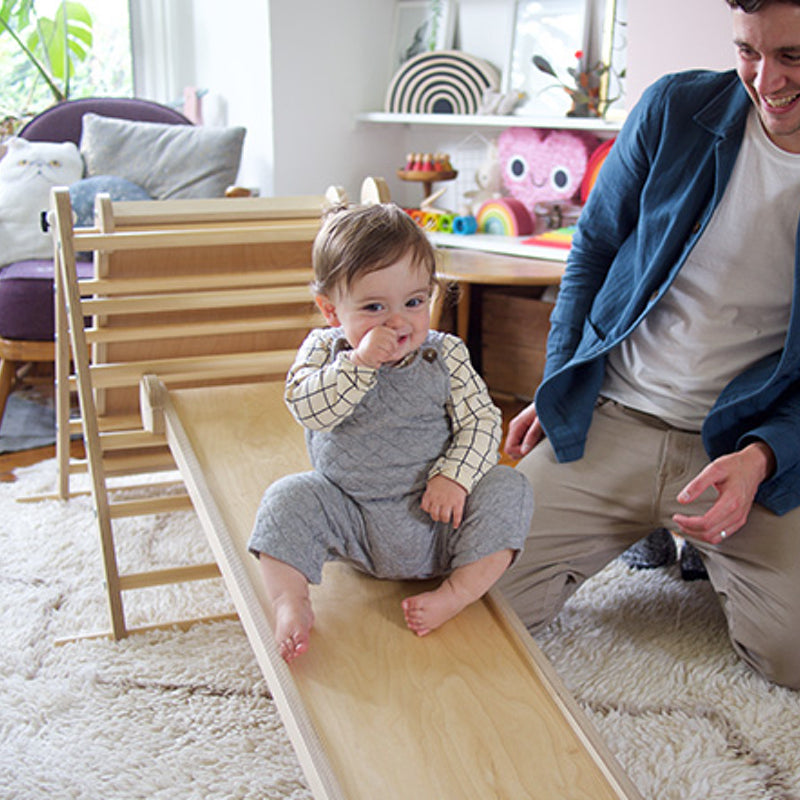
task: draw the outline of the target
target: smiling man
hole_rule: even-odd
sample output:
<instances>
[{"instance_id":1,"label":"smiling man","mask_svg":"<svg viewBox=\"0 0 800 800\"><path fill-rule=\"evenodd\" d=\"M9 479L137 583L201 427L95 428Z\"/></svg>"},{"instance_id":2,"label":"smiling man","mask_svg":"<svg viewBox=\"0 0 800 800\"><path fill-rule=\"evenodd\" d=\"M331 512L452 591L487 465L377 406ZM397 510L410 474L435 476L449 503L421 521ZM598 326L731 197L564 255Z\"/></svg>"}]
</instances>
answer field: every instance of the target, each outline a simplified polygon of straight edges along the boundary
<instances>
[{"instance_id":1,"label":"smiling man","mask_svg":"<svg viewBox=\"0 0 800 800\"><path fill-rule=\"evenodd\" d=\"M737 47L737 71L757 111L760 121L771 140L780 148L793 153L800 153L800 41L796 38L800 23L800 7L793 2L752 2L730 3L741 10L733 14L734 41Z\"/></svg>"},{"instance_id":2,"label":"smiling man","mask_svg":"<svg viewBox=\"0 0 800 800\"><path fill-rule=\"evenodd\" d=\"M669 527L686 537L698 550L725 612L733 647L747 663L771 681L800 688L800 350L800 261L796 247L800 200L800 0L729 0L738 70L725 73L694 71L666 76L647 90L631 114L609 155L580 220L551 322L545 375L534 402L511 422L505 448L534 486L535 510L525 553L501 581L501 587L532 632L550 622L581 583L655 528Z\"/></svg>"}]
</instances>

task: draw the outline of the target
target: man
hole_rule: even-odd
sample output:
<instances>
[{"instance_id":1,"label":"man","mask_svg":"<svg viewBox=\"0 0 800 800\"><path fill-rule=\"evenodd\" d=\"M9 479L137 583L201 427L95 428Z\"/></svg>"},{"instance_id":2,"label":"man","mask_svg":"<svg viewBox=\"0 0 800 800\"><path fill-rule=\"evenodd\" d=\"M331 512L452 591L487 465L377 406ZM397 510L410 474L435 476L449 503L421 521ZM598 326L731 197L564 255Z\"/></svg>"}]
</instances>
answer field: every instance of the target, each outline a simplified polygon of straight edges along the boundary
<instances>
[{"instance_id":1,"label":"man","mask_svg":"<svg viewBox=\"0 0 800 800\"><path fill-rule=\"evenodd\" d=\"M746 662L772 682L800 688L800 256L797 243L800 194L800 0L729 0L739 73L689 72L662 78L643 95L617 139L582 215L552 318L544 380L533 403L511 422L505 448L533 484L536 506L526 551L499 584L531 632L550 622L580 584L652 530L669 526L697 547L723 607L733 647Z\"/></svg>"}]
</instances>

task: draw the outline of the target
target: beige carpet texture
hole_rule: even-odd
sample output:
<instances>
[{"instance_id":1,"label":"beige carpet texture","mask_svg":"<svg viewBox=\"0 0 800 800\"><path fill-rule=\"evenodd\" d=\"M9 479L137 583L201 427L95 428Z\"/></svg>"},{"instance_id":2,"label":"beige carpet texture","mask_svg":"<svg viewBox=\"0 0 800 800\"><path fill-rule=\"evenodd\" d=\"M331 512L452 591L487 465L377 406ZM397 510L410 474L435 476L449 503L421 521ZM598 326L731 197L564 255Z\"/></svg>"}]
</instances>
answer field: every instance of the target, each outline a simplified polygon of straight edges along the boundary
<instances>
[{"instance_id":1,"label":"beige carpet texture","mask_svg":"<svg viewBox=\"0 0 800 800\"><path fill-rule=\"evenodd\" d=\"M152 799L311 798L303 775L241 626L236 620L196 625L186 632L173 630L134 635L118 643L100 637L56 645L56 639L108 628L96 528L88 496L21 504L17 498L52 491L56 475L54 460L17 471L17 483L0 484L0 617L4 642L0 654L0 798ZM800 694L768 684L739 662L729 646L721 613L708 582L682 582L676 568L637 572L615 562L575 595L557 621L536 639L629 776L647 800L800 800ZM117 522L122 570L196 561L212 557L197 520L191 512ZM233 611L222 580L130 592L126 602L130 624Z\"/></svg>"}]
</instances>

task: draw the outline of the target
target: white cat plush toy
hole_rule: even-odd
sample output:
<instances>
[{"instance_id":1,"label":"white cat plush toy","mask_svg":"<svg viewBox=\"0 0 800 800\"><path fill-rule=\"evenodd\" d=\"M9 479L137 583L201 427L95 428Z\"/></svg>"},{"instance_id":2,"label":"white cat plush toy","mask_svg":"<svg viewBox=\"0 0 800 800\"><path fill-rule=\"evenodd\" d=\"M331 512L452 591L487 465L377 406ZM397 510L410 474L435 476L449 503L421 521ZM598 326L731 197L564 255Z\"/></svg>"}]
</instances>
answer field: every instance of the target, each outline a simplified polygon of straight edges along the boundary
<instances>
[{"instance_id":1,"label":"white cat plush toy","mask_svg":"<svg viewBox=\"0 0 800 800\"><path fill-rule=\"evenodd\" d=\"M52 186L68 186L82 178L83 160L75 143L32 142L19 138L11 138L6 142L7 152L0 162L0 266L20 260L52 258L53 249L52 235L41 231L41 212L49 210L50 193Z\"/></svg>"}]
</instances>

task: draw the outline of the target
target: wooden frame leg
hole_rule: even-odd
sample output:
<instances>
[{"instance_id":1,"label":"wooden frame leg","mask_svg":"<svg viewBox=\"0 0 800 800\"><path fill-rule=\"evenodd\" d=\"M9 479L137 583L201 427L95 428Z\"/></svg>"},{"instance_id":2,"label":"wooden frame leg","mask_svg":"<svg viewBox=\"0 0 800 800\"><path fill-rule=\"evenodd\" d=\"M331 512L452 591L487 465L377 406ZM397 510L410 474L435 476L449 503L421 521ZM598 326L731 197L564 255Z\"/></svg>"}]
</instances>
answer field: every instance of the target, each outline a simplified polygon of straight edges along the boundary
<instances>
[{"instance_id":1,"label":"wooden frame leg","mask_svg":"<svg viewBox=\"0 0 800 800\"><path fill-rule=\"evenodd\" d=\"M0 360L0 424L2 421L7 401L14 383L16 372L19 365L18 362L5 358Z\"/></svg>"},{"instance_id":2,"label":"wooden frame leg","mask_svg":"<svg viewBox=\"0 0 800 800\"><path fill-rule=\"evenodd\" d=\"M68 499L70 495L70 479L69 475L70 453L70 435L69 430L70 408L70 394L69 383L70 361L69 329L63 280L60 249L56 246L54 255L55 271L54 315L55 319L55 380L56 402L56 447L58 496L62 499Z\"/></svg>"},{"instance_id":3,"label":"wooden frame leg","mask_svg":"<svg viewBox=\"0 0 800 800\"><path fill-rule=\"evenodd\" d=\"M458 289L457 318L456 329L457 335L466 343L468 340L471 303L471 285L466 282L458 282Z\"/></svg>"}]
</instances>

